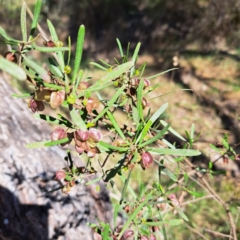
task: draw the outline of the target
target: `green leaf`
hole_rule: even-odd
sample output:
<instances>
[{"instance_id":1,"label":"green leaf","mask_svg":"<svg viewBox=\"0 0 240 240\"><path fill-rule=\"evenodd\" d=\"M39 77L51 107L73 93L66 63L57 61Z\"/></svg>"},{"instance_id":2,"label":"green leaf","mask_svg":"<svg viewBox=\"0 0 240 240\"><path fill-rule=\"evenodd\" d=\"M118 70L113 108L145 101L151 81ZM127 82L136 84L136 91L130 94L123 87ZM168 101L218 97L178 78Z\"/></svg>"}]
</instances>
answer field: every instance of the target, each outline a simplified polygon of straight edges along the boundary
<instances>
[{"instance_id":1,"label":"green leaf","mask_svg":"<svg viewBox=\"0 0 240 240\"><path fill-rule=\"evenodd\" d=\"M72 80L73 85L75 85L75 82L77 78L77 73L78 73L81 61L83 49L84 39L85 33L85 29L84 25L81 25L78 32L77 42L76 49L76 54L74 64L74 66Z\"/></svg>"},{"instance_id":2,"label":"green leaf","mask_svg":"<svg viewBox=\"0 0 240 240\"><path fill-rule=\"evenodd\" d=\"M31 28L29 40L32 40L32 36L33 36L38 23L39 18L41 10L42 2L42 0L37 0L34 10L33 19L31 26Z\"/></svg>"},{"instance_id":3,"label":"green leaf","mask_svg":"<svg viewBox=\"0 0 240 240\"><path fill-rule=\"evenodd\" d=\"M21 43L23 42L15 39L14 39L8 35L7 34L3 28L1 26L0 29L0 35L2 35L5 40L6 38L6 42L13 45L19 45L17 44Z\"/></svg>"},{"instance_id":4,"label":"green leaf","mask_svg":"<svg viewBox=\"0 0 240 240\"><path fill-rule=\"evenodd\" d=\"M160 226L164 225L171 226L176 226L184 223L182 219L174 219L170 220L159 221L153 222L145 222L144 225L151 226Z\"/></svg>"},{"instance_id":5,"label":"green leaf","mask_svg":"<svg viewBox=\"0 0 240 240\"><path fill-rule=\"evenodd\" d=\"M154 160L160 167L161 168L161 172L163 172L171 179L175 182L179 181L178 180L178 179L174 173L173 173L161 163L159 161L155 160Z\"/></svg>"},{"instance_id":6,"label":"green leaf","mask_svg":"<svg viewBox=\"0 0 240 240\"><path fill-rule=\"evenodd\" d=\"M32 149L35 148L42 148L46 146L44 145L50 141L43 141L41 142L37 142L26 144L26 148Z\"/></svg>"},{"instance_id":7,"label":"green leaf","mask_svg":"<svg viewBox=\"0 0 240 240\"><path fill-rule=\"evenodd\" d=\"M55 141L51 141L44 144L44 146L47 146L48 147L57 145L68 142L70 139L69 138L65 138L60 140Z\"/></svg>"},{"instance_id":8,"label":"green leaf","mask_svg":"<svg viewBox=\"0 0 240 240\"><path fill-rule=\"evenodd\" d=\"M27 77L23 69L21 68L16 64L4 58L0 58L0 69L6 72L15 78L22 81L26 80Z\"/></svg>"},{"instance_id":9,"label":"green leaf","mask_svg":"<svg viewBox=\"0 0 240 240\"><path fill-rule=\"evenodd\" d=\"M129 69L133 66L133 62L132 61L122 64L115 68L105 76L103 77L95 83L95 84L88 88L88 92L89 90L90 92L99 90L105 88L105 87L114 83L112 80L116 79L124 73L129 71Z\"/></svg>"},{"instance_id":10,"label":"green leaf","mask_svg":"<svg viewBox=\"0 0 240 240\"><path fill-rule=\"evenodd\" d=\"M173 68L168 70L167 70L163 72L159 73L155 75L149 76L151 77L145 77L148 79L156 78L157 77L171 71L179 69L177 68Z\"/></svg>"},{"instance_id":11,"label":"green leaf","mask_svg":"<svg viewBox=\"0 0 240 240\"><path fill-rule=\"evenodd\" d=\"M24 58L23 64L29 67L34 70L38 75L39 73L39 77L43 79L44 80L49 81L50 78L47 71L36 63L36 62L31 60L25 56L23 54L23 60Z\"/></svg>"},{"instance_id":12,"label":"green leaf","mask_svg":"<svg viewBox=\"0 0 240 240\"><path fill-rule=\"evenodd\" d=\"M134 63L134 65L132 69L131 68L131 72L130 76L132 77L134 74L135 70L135 66L137 59L139 50L140 50L141 43L138 43L136 47L133 55L132 60Z\"/></svg>"},{"instance_id":13,"label":"green leaf","mask_svg":"<svg viewBox=\"0 0 240 240\"><path fill-rule=\"evenodd\" d=\"M26 93L24 94L11 94L12 97L21 98L28 98L32 96L32 93Z\"/></svg>"},{"instance_id":14,"label":"green leaf","mask_svg":"<svg viewBox=\"0 0 240 240\"><path fill-rule=\"evenodd\" d=\"M130 215L126 223L125 223L118 236L118 240L120 240L125 231L127 230L132 221L132 220L136 219L137 215L143 208L145 206L152 196L152 193L151 193L147 196L146 197L143 202L139 204L137 208L136 208L132 214L133 215Z\"/></svg>"},{"instance_id":15,"label":"green leaf","mask_svg":"<svg viewBox=\"0 0 240 240\"><path fill-rule=\"evenodd\" d=\"M114 208L113 218L114 224L114 228L116 228L117 221L117 217L119 212L120 205L121 204L117 203Z\"/></svg>"},{"instance_id":16,"label":"green leaf","mask_svg":"<svg viewBox=\"0 0 240 240\"><path fill-rule=\"evenodd\" d=\"M174 210L176 210L180 216L181 216L183 220L188 221L189 221L188 217L185 215L181 208L176 208L175 206Z\"/></svg>"},{"instance_id":17,"label":"green leaf","mask_svg":"<svg viewBox=\"0 0 240 240\"><path fill-rule=\"evenodd\" d=\"M114 128L121 138L124 140L126 139L124 134L123 133L116 120L111 112L107 111L107 116L108 114L109 119L111 122Z\"/></svg>"},{"instance_id":18,"label":"green leaf","mask_svg":"<svg viewBox=\"0 0 240 240\"><path fill-rule=\"evenodd\" d=\"M73 107L70 105L69 104L70 115L73 122L78 128L84 131L84 130L88 130L87 129L86 125L84 121L81 117L79 111L78 111Z\"/></svg>"},{"instance_id":19,"label":"green leaf","mask_svg":"<svg viewBox=\"0 0 240 240\"><path fill-rule=\"evenodd\" d=\"M135 143L136 144L139 142L141 144L143 139L146 135L152 124L152 122L150 121L148 121L147 124L146 123L142 131L137 139Z\"/></svg>"},{"instance_id":20,"label":"green leaf","mask_svg":"<svg viewBox=\"0 0 240 240\"><path fill-rule=\"evenodd\" d=\"M56 62L54 58L48 58L49 66L50 71L57 77L61 79L63 78L63 74L59 68L57 63Z\"/></svg>"},{"instance_id":21,"label":"green leaf","mask_svg":"<svg viewBox=\"0 0 240 240\"><path fill-rule=\"evenodd\" d=\"M132 187L130 186L132 185L128 185L127 188L135 200L137 197ZM119 175L119 176L124 184L126 183L126 177L125 179L124 175ZM121 201L124 199L122 196ZM132 171L132 170L133 169L129 170ZM125 192L124 195L125 197Z\"/></svg>"},{"instance_id":22,"label":"green leaf","mask_svg":"<svg viewBox=\"0 0 240 240\"><path fill-rule=\"evenodd\" d=\"M124 185L122 191L121 201L124 200L125 196L127 190L131 175L133 169L134 168L130 169L127 179L124 181Z\"/></svg>"},{"instance_id":23,"label":"green leaf","mask_svg":"<svg viewBox=\"0 0 240 240\"><path fill-rule=\"evenodd\" d=\"M94 62L90 62L90 64L95 66L105 71L109 70L108 69L99 64Z\"/></svg>"},{"instance_id":24,"label":"green leaf","mask_svg":"<svg viewBox=\"0 0 240 240\"><path fill-rule=\"evenodd\" d=\"M106 240L110 240L109 233L110 228L109 224L103 224L105 225L103 231L102 235L102 239Z\"/></svg>"},{"instance_id":25,"label":"green leaf","mask_svg":"<svg viewBox=\"0 0 240 240\"><path fill-rule=\"evenodd\" d=\"M176 131L171 127L169 127L168 131L172 133L174 135L180 139L184 141L185 141L187 140L183 137ZM164 121L164 120L160 120L161 123L164 127L168 125L169 124Z\"/></svg>"},{"instance_id":26,"label":"green leaf","mask_svg":"<svg viewBox=\"0 0 240 240\"><path fill-rule=\"evenodd\" d=\"M137 125L139 124L140 118L138 111L136 107L132 106L132 114L134 123Z\"/></svg>"},{"instance_id":27,"label":"green leaf","mask_svg":"<svg viewBox=\"0 0 240 240\"><path fill-rule=\"evenodd\" d=\"M116 39L118 46L121 57L123 58L124 56L121 44L120 40L117 38Z\"/></svg>"},{"instance_id":28,"label":"green leaf","mask_svg":"<svg viewBox=\"0 0 240 240\"><path fill-rule=\"evenodd\" d=\"M57 42L59 40L55 29L51 21L49 20L47 20L48 27L50 32L51 36L53 42ZM65 66L64 62L64 58L62 52L57 52L58 59L59 63L60 66L62 71L64 71L64 66Z\"/></svg>"},{"instance_id":29,"label":"green leaf","mask_svg":"<svg viewBox=\"0 0 240 240\"><path fill-rule=\"evenodd\" d=\"M20 20L21 24L21 28L23 40L23 42L27 42L27 34L26 19L26 2L23 2L23 4L21 10L21 16Z\"/></svg>"},{"instance_id":30,"label":"green leaf","mask_svg":"<svg viewBox=\"0 0 240 240\"><path fill-rule=\"evenodd\" d=\"M61 120L54 117L43 114L34 114L34 117L44 120L52 124L60 125L65 126L69 128L74 128L73 124L69 121L67 119Z\"/></svg>"},{"instance_id":31,"label":"green leaf","mask_svg":"<svg viewBox=\"0 0 240 240\"><path fill-rule=\"evenodd\" d=\"M141 148L150 144L156 141L162 137L167 131L169 129L170 125L168 125L165 127L160 131L153 137L139 145L140 149Z\"/></svg>"},{"instance_id":32,"label":"green leaf","mask_svg":"<svg viewBox=\"0 0 240 240\"><path fill-rule=\"evenodd\" d=\"M35 50L42 52L58 52L69 51L69 48L67 47L43 47L34 45L33 48Z\"/></svg>"},{"instance_id":33,"label":"green leaf","mask_svg":"<svg viewBox=\"0 0 240 240\"><path fill-rule=\"evenodd\" d=\"M152 122L152 125L159 117L160 119L160 115L161 116L164 111L165 113L166 108L167 110L168 104L169 103L166 103L162 105L152 116L152 117L148 120Z\"/></svg>"},{"instance_id":34,"label":"green leaf","mask_svg":"<svg viewBox=\"0 0 240 240\"><path fill-rule=\"evenodd\" d=\"M150 148L152 147L146 149L146 151L148 151L152 153L156 153L162 155L166 155L183 156L197 156L201 154L201 152L197 150L187 149L174 149L158 148Z\"/></svg>"},{"instance_id":35,"label":"green leaf","mask_svg":"<svg viewBox=\"0 0 240 240\"><path fill-rule=\"evenodd\" d=\"M143 109L142 105L143 95L143 91L144 83L143 79L141 79L137 89L137 108L139 116L142 121L144 121L143 116Z\"/></svg>"},{"instance_id":36,"label":"green leaf","mask_svg":"<svg viewBox=\"0 0 240 240\"><path fill-rule=\"evenodd\" d=\"M87 186L88 186L94 183L99 182L102 178L102 176L99 177L87 182L87 183L84 184Z\"/></svg>"},{"instance_id":37,"label":"green leaf","mask_svg":"<svg viewBox=\"0 0 240 240\"><path fill-rule=\"evenodd\" d=\"M100 141L97 143L97 147L101 150L100 151L106 152L113 151L122 152L126 152L128 149L128 147L117 147L102 141Z\"/></svg>"}]
</instances>

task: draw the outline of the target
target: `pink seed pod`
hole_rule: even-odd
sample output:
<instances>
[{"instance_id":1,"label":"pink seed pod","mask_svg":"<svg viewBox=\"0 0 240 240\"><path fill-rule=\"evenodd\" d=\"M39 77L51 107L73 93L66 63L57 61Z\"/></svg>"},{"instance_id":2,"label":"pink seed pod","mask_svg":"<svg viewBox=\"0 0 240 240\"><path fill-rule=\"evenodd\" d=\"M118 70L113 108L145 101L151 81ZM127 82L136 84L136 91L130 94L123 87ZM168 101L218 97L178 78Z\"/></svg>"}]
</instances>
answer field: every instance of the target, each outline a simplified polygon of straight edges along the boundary
<instances>
[{"instance_id":1,"label":"pink seed pod","mask_svg":"<svg viewBox=\"0 0 240 240\"><path fill-rule=\"evenodd\" d=\"M147 98L142 98L142 106L144 110L145 108L150 106L149 102L145 99Z\"/></svg>"},{"instance_id":2,"label":"pink seed pod","mask_svg":"<svg viewBox=\"0 0 240 240\"><path fill-rule=\"evenodd\" d=\"M53 179L61 182L65 179L66 175L66 173L64 171L60 170L55 173L55 178Z\"/></svg>"},{"instance_id":3,"label":"pink seed pod","mask_svg":"<svg viewBox=\"0 0 240 240\"><path fill-rule=\"evenodd\" d=\"M174 207L179 207L180 205L180 203L175 194L171 194L168 196L168 200L169 199L171 203L169 204L172 205Z\"/></svg>"},{"instance_id":4,"label":"pink seed pod","mask_svg":"<svg viewBox=\"0 0 240 240\"><path fill-rule=\"evenodd\" d=\"M88 113L92 113L93 108L94 109L97 109L100 105L100 103L96 98L92 97L91 97L87 99L86 109Z\"/></svg>"},{"instance_id":5,"label":"pink seed pod","mask_svg":"<svg viewBox=\"0 0 240 240\"><path fill-rule=\"evenodd\" d=\"M144 79L144 88L146 88L150 86L150 81L148 79Z\"/></svg>"},{"instance_id":6,"label":"pink seed pod","mask_svg":"<svg viewBox=\"0 0 240 240\"><path fill-rule=\"evenodd\" d=\"M134 235L134 231L132 230L126 230L123 235L123 239L127 239L133 236Z\"/></svg>"},{"instance_id":7,"label":"pink seed pod","mask_svg":"<svg viewBox=\"0 0 240 240\"><path fill-rule=\"evenodd\" d=\"M149 240L157 240L156 236L152 234L151 233Z\"/></svg>"},{"instance_id":8,"label":"pink seed pod","mask_svg":"<svg viewBox=\"0 0 240 240\"><path fill-rule=\"evenodd\" d=\"M87 141L87 140L89 137L89 132L87 131L78 130L74 133L76 133L76 138L81 141Z\"/></svg>"},{"instance_id":9,"label":"pink seed pod","mask_svg":"<svg viewBox=\"0 0 240 240\"><path fill-rule=\"evenodd\" d=\"M67 134L65 130L61 127L56 128L53 132L52 132L50 136L51 136L51 140L54 141L60 140L66 138L67 138Z\"/></svg>"},{"instance_id":10,"label":"pink seed pod","mask_svg":"<svg viewBox=\"0 0 240 240\"><path fill-rule=\"evenodd\" d=\"M141 156L142 158L140 163L143 169L144 170L149 167L150 167L150 166L153 162L153 158L151 154L148 152L143 152Z\"/></svg>"},{"instance_id":11,"label":"pink seed pod","mask_svg":"<svg viewBox=\"0 0 240 240\"><path fill-rule=\"evenodd\" d=\"M62 104L65 99L65 91L63 90L55 92L53 92L51 93L50 100L50 104L52 108L56 108Z\"/></svg>"},{"instance_id":12,"label":"pink seed pod","mask_svg":"<svg viewBox=\"0 0 240 240\"><path fill-rule=\"evenodd\" d=\"M15 53L11 52L6 52L4 55L4 57L8 60L12 62L17 63L17 57Z\"/></svg>"},{"instance_id":13,"label":"pink seed pod","mask_svg":"<svg viewBox=\"0 0 240 240\"><path fill-rule=\"evenodd\" d=\"M32 99L28 102L28 106L32 111L34 113L38 111L42 111L46 108L45 107L42 101L37 101L33 99Z\"/></svg>"},{"instance_id":14,"label":"pink seed pod","mask_svg":"<svg viewBox=\"0 0 240 240\"><path fill-rule=\"evenodd\" d=\"M78 85L78 89L81 90L85 90L89 87L89 83L87 82L83 82L85 81L79 83L81 84Z\"/></svg>"},{"instance_id":15,"label":"pink seed pod","mask_svg":"<svg viewBox=\"0 0 240 240\"><path fill-rule=\"evenodd\" d=\"M98 142L102 139L102 135L100 131L98 129L92 128L91 129L90 128L88 132L89 134L89 139L93 142L97 143Z\"/></svg>"}]
</instances>

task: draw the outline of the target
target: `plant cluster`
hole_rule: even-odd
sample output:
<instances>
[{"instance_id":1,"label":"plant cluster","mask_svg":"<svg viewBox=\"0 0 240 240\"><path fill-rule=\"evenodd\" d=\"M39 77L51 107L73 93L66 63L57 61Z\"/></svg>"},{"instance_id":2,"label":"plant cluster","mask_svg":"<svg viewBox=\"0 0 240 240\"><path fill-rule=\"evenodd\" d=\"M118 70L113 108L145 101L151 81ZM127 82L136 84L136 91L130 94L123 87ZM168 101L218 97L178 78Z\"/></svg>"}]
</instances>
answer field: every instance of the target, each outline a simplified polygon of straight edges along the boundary
<instances>
[{"instance_id":1,"label":"plant cluster","mask_svg":"<svg viewBox=\"0 0 240 240\"><path fill-rule=\"evenodd\" d=\"M11 48L0 60L0 68L22 81L27 81L32 88L30 92L22 94L14 94L14 97L23 98L28 98L28 106L33 113L35 117L57 125L51 134L49 140L35 143L28 143L27 148L50 147L56 145L64 146L67 150L66 160L68 164L66 168L57 170L55 174L55 180L59 182L62 192L68 194L78 184L86 180L89 175L96 175L97 178L85 184L90 184L101 180L114 186L115 177L119 176L123 182L121 198L114 206L114 227L100 221L98 225L90 224L94 231L95 239L133 239L154 240L161 234L167 240L166 228L187 222L188 218L180 206L180 200L177 196L178 185L193 197L198 197L198 194L179 181L183 176L187 184L188 174L184 172L180 165L187 161L186 157L200 155L199 151L193 149L194 135L194 128L193 126L187 140L174 130L168 123L163 120L163 115L168 106L167 102L153 112L147 96L157 89L158 85L152 86L150 80L164 73L148 77L143 77L146 63L140 66L136 65L140 47L139 43L130 57L130 43L125 54L119 40L117 40L121 58L115 60L115 64L110 64L102 60L98 63L90 63L106 72L105 76L94 81L89 77L85 77L81 64L84 41L85 29L82 24L79 28L73 65L71 67L71 39L68 37L68 46L64 46L58 37L55 29L50 20L47 20L50 35L50 39L38 24L42 1L37 0L33 15L24 1L21 12L21 22L22 40L13 39L0 27L0 33L3 39ZM143 180L139 187L139 191L135 191L130 184L131 175L140 167L143 173L150 169L159 177L159 181L153 181L150 187L146 187ZM30 56L33 50L46 53L48 56L45 68ZM166 140L166 134L173 134L185 143L182 148L178 148L172 143ZM74 145L75 152L87 161L84 166L76 166L71 153ZM125 211L126 221L123 226L116 226L116 218L119 211ZM166 164L168 154L173 157L176 167L175 173ZM26 23L27 11L32 19L31 29L28 37ZM45 104L50 105L53 110L54 116L44 114ZM164 174L171 184L164 186L161 178ZM112 92L111 98L105 98L103 93L107 90ZM126 122L119 121L119 112ZM97 163L102 171L95 169ZM34 36L36 29L41 33ZM60 107L64 109L65 115L60 111ZM37 41L42 38L42 45Z\"/></svg>"}]
</instances>

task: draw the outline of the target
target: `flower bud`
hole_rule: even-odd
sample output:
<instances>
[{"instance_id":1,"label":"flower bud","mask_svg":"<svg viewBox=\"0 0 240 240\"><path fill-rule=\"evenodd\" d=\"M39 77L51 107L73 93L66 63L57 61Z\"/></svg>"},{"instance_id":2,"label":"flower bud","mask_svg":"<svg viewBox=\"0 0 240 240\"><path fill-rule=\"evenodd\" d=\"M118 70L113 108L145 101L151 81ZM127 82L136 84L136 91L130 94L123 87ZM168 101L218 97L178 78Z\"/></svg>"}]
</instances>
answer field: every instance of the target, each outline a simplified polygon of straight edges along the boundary
<instances>
[{"instance_id":1,"label":"flower bud","mask_svg":"<svg viewBox=\"0 0 240 240\"><path fill-rule=\"evenodd\" d=\"M32 99L28 102L28 106L32 111L34 113L38 111L42 111L46 108L45 107L42 101L37 101L33 99Z\"/></svg>"},{"instance_id":2,"label":"flower bud","mask_svg":"<svg viewBox=\"0 0 240 240\"><path fill-rule=\"evenodd\" d=\"M148 152L143 152L141 156L142 157L141 162L140 162L143 169L144 170L150 166L153 162L153 158L151 154Z\"/></svg>"},{"instance_id":3,"label":"flower bud","mask_svg":"<svg viewBox=\"0 0 240 240\"><path fill-rule=\"evenodd\" d=\"M59 90L61 91L52 92L50 98L50 104L52 108L56 108L62 104L65 98L65 91L63 90Z\"/></svg>"},{"instance_id":4,"label":"flower bud","mask_svg":"<svg viewBox=\"0 0 240 240\"><path fill-rule=\"evenodd\" d=\"M66 175L66 173L64 171L60 170L55 173L55 176L54 180L61 181L63 181L65 179Z\"/></svg>"},{"instance_id":5,"label":"flower bud","mask_svg":"<svg viewBox=\"0 0 240 240\"><path fill-rule=\"evenodd\" d=\"M86 90L89 86L88 82L80 82L79 86L78 84L78 89L81 90Z\"/></svg>"},{"instance_id":6,"label":"flower bud","mask_svg":"<svg viewBox=\"0 0 240 240\"><path fill-rule=\"evenodd\" d=\"M54 141L60 140L66 138L67 138L67 134L65 130L61 127L56 128L53 132L52 132L50 136L51 136L51 140Z\"/></svg>"},{"instance_id":7,"label":"flower bud","mask_svg":"<svg viewBox=\"0 0 240 240\"><path fill-rule=\"evenodd\" d=\"M67 100L68 103L70 104L74 104L76 102L76 98L73 94L69 94L71 95L68 95Z\"/></svg>"},{"instance_id":8,"label":"flower bud","mask_svg":"<svg viewBox=\"0 0 240 240\"><path fill-rule=\"evenodd\" d=\"M64 67L64 73L69 74L71 73L71 67L68 65Z\"/></svg>"},{"instance_id":9,"label":"flower bud","mask_svg":"<svg viewBox=\"0 0 240 240\"><path fill-rule=\"evenodd\" d=\"M55 45L53 41L51 40L47 41L44 41L43 44L44 46L49 47L55 47Z\"/></svg>"},{"instance_id":10,"label":"flower bud","mask_svg":"<svg viewBox=\"0 0 240 240\"><path fill-rule=\"evenodd\" d=\"M63 42L61 41L55 41L54 43L56 47L63 47Z\"/></svg>"},{"instance_id":11,"label":"flower bud","mask_svg":"<svg viewBox=\"0 0 240 240\"><path fill-rule=\"evenodd\" d=\"M132 230L126 230L123 235L123 239L127 239L134 235L134 231Z\"/></svg>"},{"instance_id":12,"label":"flower bud","mask_svg":"<svg viewBox=\"0 0 240 240\"><path fill-rule=\"evenodd\" d=\"M100 141L102 139L102 135L100 131L94 128L92 128L88 131L89 135L89 139L94 142L96 143Z\"/></svg>"},{"instance_id":13,"label":"flower bud","mask_svg":"<svg viewBox=\"0 0 240 240\"><path fill-rule=\"evenodd\" d=\"M6 52L4 55L4 57L8 60L12 62L17 63L17 57L15 53L11 52Z\"/></svg>"}]
</instances>

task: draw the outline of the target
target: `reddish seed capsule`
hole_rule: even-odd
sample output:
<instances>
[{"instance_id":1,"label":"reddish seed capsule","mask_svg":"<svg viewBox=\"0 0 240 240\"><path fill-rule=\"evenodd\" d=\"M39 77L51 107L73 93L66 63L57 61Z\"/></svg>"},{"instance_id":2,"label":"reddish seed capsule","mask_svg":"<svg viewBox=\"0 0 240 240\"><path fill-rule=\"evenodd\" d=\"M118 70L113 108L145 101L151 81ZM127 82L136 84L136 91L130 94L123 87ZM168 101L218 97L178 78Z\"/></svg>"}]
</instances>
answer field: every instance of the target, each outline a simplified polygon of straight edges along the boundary
<instances>
[{"instance_id":1,"label":"reddish seed capsule","mask_svg":"<svg viewBox=\"0 0 240 240\"><path fill-rule=\"evenodd\" d=\"M56 108L62 104L65 99L65 91L63 90L55 92L53 92L51 93L50 100L50 104L52 108Z\"/></svg>"},{"instance_id":2,"label":"reddish seed capsule","mask_svg":"<svg viewBox=\"0 0 240 240\"><path fill-rule=\"evenodd\" d=\"M17 63L17 57L15 53L11 52L6 52L4 55L4 57L8 60L12 62Z\"/></svg>"},{"instance_id":3,"label":"reddish seed capsule","mask_svg":"<svg viewBox=\"0 0 240 240\"><path fill-rule=\"evenodd\" d=\"M89 135L89 139L94 142L96 143L100 141L102 139L102 135L100 131L94 128L92 128L88 131Z\"/></svg>"},{"instance_id":4,"label":"reddish seed capsule","mask_svg":"<svg viewBox=\"0 0 240 240\"><path fill-rule=\"evenodd\" d=\"M42 101L37 101L33 99L32 99L28 102L28 106L32 111L34 113L38 111L42 111L46 108L45 107Z\"/></svg>"},{"instance_id":5,"label":"reddish seed capsule","mask_svg":"<svg viewBox=\"0 0 240 240\"><path fill-rule=\"evenodd\" d=\"M150 166L153 162L153 158L151 154L148 152L143 152L141 156L142 158L140 163L143 169L144 170Z\"/></svg>"},{"instance_id":6,"label":"reddish seed capsule","mask_svg":"<svg viewBox=\"0 0 240 240\"><path fill-rule=\"evenodd\" d=\"M148 237L143 235L143 236L140 237L140 240L149 240L149 238Z\"/></svg>"},{"instance_id":7,"label":"reddish seed capsule","mask_svg":"<svg viewBox=\"0 0 240 240\"><path fill-rule=\"evenodd\" d=\"M149 239L150 240L157 240L156 236L152 234L151 235Z\"/></svg>"},{"instance_id":8,"label":"reddish seed capsule","mask_svg":"<svg viewBox=\"0 0 240 240\"><path fill-rule=\"evenodd\" d=\"M134 235L134 231L132 230L127 230L124 232L123 239L127 239Z\"/></svg>"},{"instance_id":9,"label":"reddish seed capsule","mask_svg":"<svg viewBox=\"0 0 240 240\"><path fill-rule=\"evenodd\" d=\"M51 136L51 140L53 141L57 141L62 139L67 138L67 134L65 130L61 127L56 128L53 132L52 132L50 136Z\"/></svg>"},{"instance_id":10,"label":"reddish seed capsule","mask_svg":"<svg viewBox=\"0 0 240 240\"><path fill-rule=\"evenodd\" d=\"M54 179L58 181L63 181L65 179L66 175L66 173L64 171L60 170L55 173L55 178Z\"/></svg>"}]
</instances>

